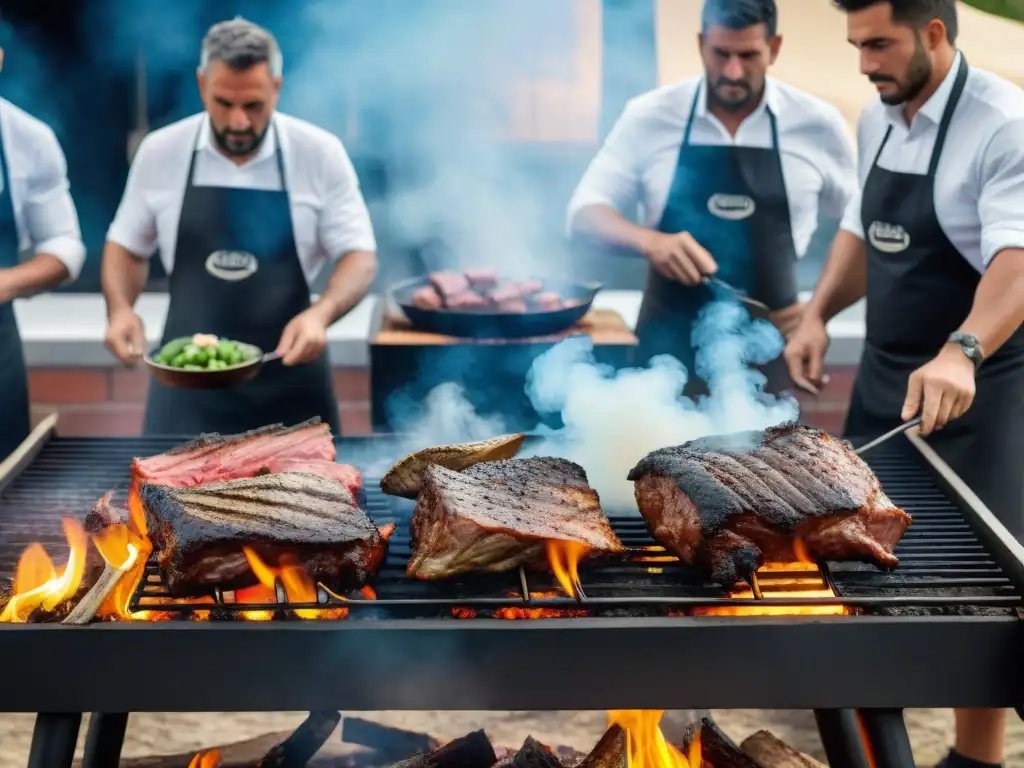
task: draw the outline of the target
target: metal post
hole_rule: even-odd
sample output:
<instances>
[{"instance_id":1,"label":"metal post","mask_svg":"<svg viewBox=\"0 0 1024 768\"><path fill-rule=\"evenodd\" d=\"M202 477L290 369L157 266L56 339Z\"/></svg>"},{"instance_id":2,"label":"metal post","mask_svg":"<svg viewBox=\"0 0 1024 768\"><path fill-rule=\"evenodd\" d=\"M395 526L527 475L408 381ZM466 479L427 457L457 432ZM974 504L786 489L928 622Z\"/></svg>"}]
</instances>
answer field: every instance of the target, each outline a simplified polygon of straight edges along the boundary
<instances>
[{"instance_id":1,"label":"metal post","mask_svg":"<svg viewBox=\"0 0 1024 768\"><path fill-rule=\"evenodd\" d=\"M915 763L902 709L861 709L857 711L873 768L914 768Z\"/></svg>"},{"instance_id":2,"label":"metal post","mask_svg":"<svg viewBox=\"0 0 1024 768\"><path fill-rule=\"evenodd\" d=\"M879 768L870 764L861 739L855 711L851 709L815 709L814 713L820 736L827 759L830 768Z\"/></svg>"},{"instance_id":3,"label":"metal post","mask_svg":"<svg viewBox=\"0 0 1024 768\"><path fill-rule=\"evenodd\" d=\"M84 751L82 768L118 768L124 741L129 713L93 713L90 719Z\"/></svg>"},{"instance_id":4,"label":"metal post","mask_svg":"<svg viewBox=\"0 0 1024 768\"><path fill-rule=\"evenodd\" d=\"M28 763L28 768L72 768L76 744L82 717L82 713L39 713L36 718Z\"/></svg>"}]
</instances>

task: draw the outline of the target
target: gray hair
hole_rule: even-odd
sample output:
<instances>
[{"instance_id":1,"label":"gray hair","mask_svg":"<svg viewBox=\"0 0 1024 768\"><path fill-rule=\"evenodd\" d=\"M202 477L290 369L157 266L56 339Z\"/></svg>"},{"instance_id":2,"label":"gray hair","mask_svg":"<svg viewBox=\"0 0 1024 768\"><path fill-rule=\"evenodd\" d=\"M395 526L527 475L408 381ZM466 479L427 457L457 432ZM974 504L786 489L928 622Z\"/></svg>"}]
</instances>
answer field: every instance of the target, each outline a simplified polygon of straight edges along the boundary
<instances>
[{"instance_id":1,"label":"gray hair","mask_svg":"<svg viewBox=\"0 0 1024 768\"><path fill-rule=\"evenodd\" d=\"M262 63L267 63L271 76L280 77L283 70L283 57L277 41L269 31L237 15L234 19L217 23L208 30L202 42L199 70L205 74L211 61L222 61L235 71L243 71Z\"/></svg>"}]
</instances>

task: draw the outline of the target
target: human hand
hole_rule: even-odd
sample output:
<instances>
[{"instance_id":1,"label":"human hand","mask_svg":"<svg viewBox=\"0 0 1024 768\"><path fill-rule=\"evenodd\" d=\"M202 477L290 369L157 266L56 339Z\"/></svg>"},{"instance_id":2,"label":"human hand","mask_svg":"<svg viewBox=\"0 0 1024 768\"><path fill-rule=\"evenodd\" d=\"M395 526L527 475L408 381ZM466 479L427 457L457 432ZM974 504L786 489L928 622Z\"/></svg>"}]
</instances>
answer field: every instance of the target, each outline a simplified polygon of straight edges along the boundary
<instances>
[{"instance_id":1,"label":"human hand","mask_svg":"<svg viewBox=\"0 0 1024 768\"><path fill-rule=\"evenodd\" d=\"M143 322L133 309L125 308L111 312L108 316L108 321L105 336L105 345L109 351L123 363L127 365L134 365L140 362L146 351L146 342Z\"/></svg>"},{"instance_id":2,"label":"human hand","mask_svg":"<svg viewBox=\"0 0 1024 768\"><path fill-rule=\"evenodd\" d=\"M674 234L668 234L651 231L642 251L644 256L648 259L655 270L668 279L690 286L699 285L705 276L717 272L717 264L709 252L700 245L692 236L685 232Z\"/></svg>"},{"instance_id":3,"label":"human hand","mask_svg":"<svg viewBox=\"0 0 1024 768\"><path fill-rule=\"evenodd\" d=\"M326 347L326 325L312 308L294 317L286 326L281 336L276 352L282 356L282 365L292 366L313 361L323 353Z\"/></svg>"},{"instance_id":4,"label":"human hand","mask_svg":"<svg viewBox=\"0 0 1024 768\"><path fill-rule=\"evenodd\" d=\"M942 428L949 422L960 417L970 408L976 392L975 375L975 365L958 347L946 346L935 358L912 373L909 379L907 393L901 415L905 422L920 412L922 419L920 431L924 436Z\"/></svg>"},{"instance_id":5,"label":"human hand","mask_svg":"<svg viewBox=\"0 0 1024 768\"><path fill-rule=\"evenodd\" d=\"M806 303L797 302L787 307L769 312L769 320L780 332L784 338L788 341L800 325L806 308Z\"/></svg>"},{"instance_id":6,"label":"human hand","mask_svg":"<svg viewBox=\"0 0 1024 768\"><path fill-rule=\"evenodd\" d=\"M817 312L808 312L801 308L801 320L789 337L783 353L784 358L791 378L798 387L812 394L817 394L828 382L828 378L823 371L823 360L829 344L829 339L825 323Z\"/></svg>"}]
</instances>

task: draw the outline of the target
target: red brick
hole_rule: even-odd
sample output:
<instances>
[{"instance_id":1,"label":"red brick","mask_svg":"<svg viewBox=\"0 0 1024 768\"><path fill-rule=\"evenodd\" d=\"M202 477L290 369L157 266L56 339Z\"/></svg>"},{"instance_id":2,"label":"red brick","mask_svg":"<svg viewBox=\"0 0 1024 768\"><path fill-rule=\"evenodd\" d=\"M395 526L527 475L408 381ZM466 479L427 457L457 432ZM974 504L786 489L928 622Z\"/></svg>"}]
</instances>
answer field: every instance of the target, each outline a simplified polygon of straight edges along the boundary
<instances>
[{"instance_id":1,"label":"red brick","mask_svg":"<svg viewBox=\"0 0 1024 768\"><path fill-rule=\"evenodd\" d=\"M100 368L34 368L29 370L29 387L30 399L33 403L62 405L67 404L100 403L107 400L109 395L109 383L106 369Z\"/></svg>"},{"instance_id":2,"label":"red brick","mask_svg":"<svg viewBox=\"0 0 1024 768\"><path fill-rule=\"evenodd\" d=\"M334 368L333 379L335 394L339 401L346 402L359 402L370 398L370 380L368 368Z\"/></svg>"},{"instance_id":3,"label":"red brick","mask_svg":"<svg viewBox=\"0 0 1024 768\"><path fill-rule=\"evenodd\" d=\"M58 434L69 436L137 436L141 434L144 412L143 404L104 403L92 405L71 405L60 408L57 426Z\"/></svg>"},{"instance_id":4,"label":"red brick","mask_svg":"<svg viewBox=\"0 0 1024 768\"><path fill-rule=\"evenodd\" d=\"M369 402L352 403L339 401L339 406L341 421L342 435L355 435L360 436L373 434L371 423Z\"/></svg>"},{"instance_id":5,"label":"red brick","mask_svg":"<svg viewBox=\"0 0 1024 768\"><path fill-rule=\"evenodd\" d=\"M120 369L116 368L110 371L110 399L116 402L144 403L150 378L146 370L140 369Z\"/></svg>"}]
</instances>

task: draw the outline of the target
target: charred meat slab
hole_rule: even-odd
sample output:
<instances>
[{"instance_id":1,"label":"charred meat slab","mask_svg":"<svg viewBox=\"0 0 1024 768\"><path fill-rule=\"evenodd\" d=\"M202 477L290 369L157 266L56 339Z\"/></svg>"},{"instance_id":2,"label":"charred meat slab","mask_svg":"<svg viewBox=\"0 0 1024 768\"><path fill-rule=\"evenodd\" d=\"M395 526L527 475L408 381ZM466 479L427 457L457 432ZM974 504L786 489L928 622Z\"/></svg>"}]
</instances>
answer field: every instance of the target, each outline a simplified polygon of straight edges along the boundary
<instances>
[{"instance_id":1,"label":"charred meat slab","mask_svg":"<svg viewBox=\"0 0 1024 768\"><path fill-rule=\"evenodd\" d=\"M242 549L250 546L265 563L278 566L283 555L295 558L312 579L339 593L362 587L376 573L387 555L387 542L367 515L353 503L351 492L339 482L318 475L296 472L283 472L183 489L145 483L140 486L140 497L163 580L169 592L179 597L206 594L216 585L230 590L257 583Z\"/></svg>"},{"instance_id":2,"label":"charred meat slab","mask_svg":"<svg viewBox=\"0 0 1024 768\"><path fill-rule=\"evenodd\" d=\"M634 484L638 506L654 538L685 562L705 568L712 579L727 586L746 578L766 561L791 562L801 560L866 561L883 568L894 568L900 563L892 552L912 521L910 515L895 506L885 494L877 477L846 443L822 431L791 423L754 433L717 436L654 451L641 460L627 476Z\"/></svg>"},{"instance_id":3,"label":"charred meat slab","mask_svg":"<svg viewBox=\"0 0 1024 768\"><path fill-rule=\"evenodd\" d=\"M354 467L336 463L336 451L329 426L317 417L292 427L277 424L235 435L205 434L194 440L155 456L134 459L132 463L133 481L179 487L194 487L208 483L251 477L259 473L295 470L299 469L339 480L348 486L357 499L362 485L361 475Z\"/></svg>"},{"instance_id":4,"label":"charred meat slab","mask_svg":"<svg viewBox=\"0 0 1024 768\"><path fill-rule=\"evenodd\" d=\"M406 570L409 576L428 580L441 579L471 572L503 572L522 566L544 567L547 541L574 542L593 552L612 552L624 550L601 510L598 494L589 485L583 468L567 460L555 458L528 458L482 462L457 473L435 463L426 469L411 523L411 556Z\"/></svg>"},{"instance_id":5,"label":"charred meat slab","mask_svg":"<svg viewBox=\"0 0 1024 768\"><path fill-rule=\"evenodd\" d=\"M525 433L515 433L485 440L430 447L408 455L386 472L380 482L381 489L386 494L415 499L421 487L424 473L429 466L436 464L452 470L462 470L481 462L512 458L520 449L525 439Z\"/></svg>"}]
</instances>

